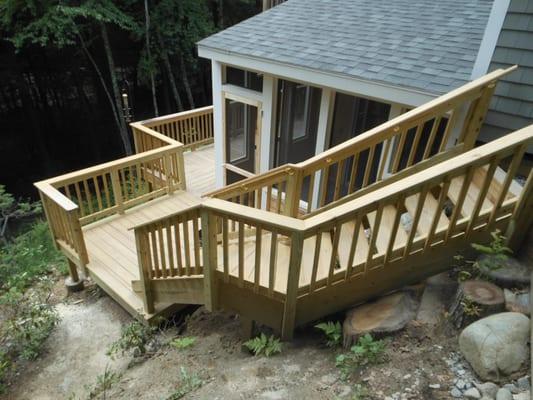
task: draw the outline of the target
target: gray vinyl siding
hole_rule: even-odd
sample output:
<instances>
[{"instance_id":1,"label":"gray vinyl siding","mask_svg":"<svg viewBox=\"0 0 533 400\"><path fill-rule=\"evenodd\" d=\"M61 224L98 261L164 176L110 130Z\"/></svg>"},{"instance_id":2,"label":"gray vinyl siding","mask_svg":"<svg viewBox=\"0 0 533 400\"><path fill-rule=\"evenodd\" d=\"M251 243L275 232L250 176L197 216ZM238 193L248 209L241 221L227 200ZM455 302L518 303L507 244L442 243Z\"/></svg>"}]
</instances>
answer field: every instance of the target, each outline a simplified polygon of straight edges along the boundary
<instances>
[{"instance_id":1,"label":"gray vinyl siding","mask_svg":"<svg viewBox=\"0 0 533 400\"><path fill-rule=\"evenodd\" d=\"M489 71L503 67L507 67L515 64L519 66L518 70L503 79L498 85L479 139L483 141L489 141L515 130L522 128L533 123L533 0L511 0L509 8L490 64Z\"/></svg>"}]
</instances>

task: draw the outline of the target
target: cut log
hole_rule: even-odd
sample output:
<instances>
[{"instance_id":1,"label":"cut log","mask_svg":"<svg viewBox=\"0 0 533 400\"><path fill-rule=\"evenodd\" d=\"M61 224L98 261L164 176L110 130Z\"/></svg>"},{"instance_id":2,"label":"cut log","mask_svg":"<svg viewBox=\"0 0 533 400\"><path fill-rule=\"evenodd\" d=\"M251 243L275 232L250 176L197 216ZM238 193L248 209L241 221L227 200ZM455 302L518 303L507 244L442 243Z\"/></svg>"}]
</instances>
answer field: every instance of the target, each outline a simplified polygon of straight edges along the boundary
<instances>
[{"instance_id":1,"label":"cut log","mask_svg":"<svg viewBox=\"0 0 533 400\"><path fill-rule=\"evenodd\" d=\"M495 285L486 281L476 280L468 280L459 285L454 301L450 308L450 319L454 326L458 329L476 320L498 312L504 311L505 305L505 299L502 289Z\"/></svg>"},{"instance_id":2,"label":"cut log","mask_svg":"<svg viewBox=\"0 0 533 400\"><path fill-rule=\"evenodd\" d=\"M505 288L524 287L530 284L530 272L529 268L514 257L508 257L504 260L502 260L490 255L481 255L477 260L481 271L498 285Z\"/></svg>"},{"instance_id":3,"label":"cut log","mask_svg":"<svg viewBox=\"0 0 533 400\"><path fill-rule=\"evenodd\" d=\"M360 336L369 333L378 335L397 331L405 327L407 323L415 317L418 306L418 302L414 298L412 293L407 291L403 291L388 295L377 300L377 301L364 304L353 309L348 312L343 325L343 343L346 348L355 343Z\"/></svg>"}]
</instances>

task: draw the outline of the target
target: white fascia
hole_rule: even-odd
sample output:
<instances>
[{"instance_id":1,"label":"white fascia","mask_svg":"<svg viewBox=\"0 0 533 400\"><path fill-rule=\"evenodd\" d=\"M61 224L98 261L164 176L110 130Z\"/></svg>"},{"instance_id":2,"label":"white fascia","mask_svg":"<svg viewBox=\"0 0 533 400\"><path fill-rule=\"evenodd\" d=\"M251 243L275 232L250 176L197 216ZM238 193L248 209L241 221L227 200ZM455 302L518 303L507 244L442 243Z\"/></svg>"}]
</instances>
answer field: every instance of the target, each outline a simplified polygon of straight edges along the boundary
<instances>
[{"instance_id":1,"label":"white fascia","mask_svg":"<svg viewBox=\"0 0 533 400\"><path fill-rule=\"evenodd\" d=\"M310 84L319 87L325 87L387 103L397 103L411 107L415 107L434 99L438 95L412 89L350 77L344 75L319 71L304 67L289 65L272 60L267 60L233 53L199 45L198 50L199 56L259 73L264 73L294 81Z\"/></svg>"},{"instance_id":2,"label":"white fascia","mask_svg":"<svg viewBox=\"0 0 533 400\"><path fill-rule=\"evenodd\" d=\"M493 0L493 5L487 23L477 56L473 68L471 76L471 80L474 80L486 74L496 47L497 43L508 9L511 0Z\"/></svg>"}]
</instances>

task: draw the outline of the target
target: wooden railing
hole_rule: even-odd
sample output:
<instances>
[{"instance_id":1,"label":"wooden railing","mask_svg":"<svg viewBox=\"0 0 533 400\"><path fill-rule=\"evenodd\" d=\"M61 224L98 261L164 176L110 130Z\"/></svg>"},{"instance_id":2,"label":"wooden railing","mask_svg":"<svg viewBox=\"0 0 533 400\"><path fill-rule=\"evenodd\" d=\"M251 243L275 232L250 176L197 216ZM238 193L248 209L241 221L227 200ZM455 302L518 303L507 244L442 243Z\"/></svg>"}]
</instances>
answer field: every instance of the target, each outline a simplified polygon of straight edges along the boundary
<instances>
[{"instance_id":1,"label":"wooden railing","mask_svg":"<svg viewBox=\"0 0 533 400\"><path fill-rule=\"evenodd\" d=\"M207 144L213 141L214 134L213 121L213 106L200 108L175 114L168 115L132 124L134 132L142 126L170 138L183 144L185 149L202 145ZM139 140L135 140L136 145L142 146Z\"/></svg>"},{"instance_id":2,"label":"wooden railing","mask_svg":"<svg viewBox=\"0 0 533 400\"><path fill-rule=\"evenodd\" d=\"M62 249L72 261L82 266L89 262L82 233L82 226L116 213L122 213L129 208L186 187L183 153L184 150L206 142L206 138L212 137L212 107L204 108L132 124L136 154L131 156L46 180L36 183L56 246ZM180 132L179 137L186 138L187 146L175 139L173 132ZM174 126L187 127L180 131L173 128Z\"/></svg>"},{"instance_id":3,"label":"wooden railing","mask_svg":"<svg viewBox=\"0 0 533 400\"><path fill-rule=\"evenodd\" d=\"M324 207L338 204L402 178L468 150L474 146L498 78L516 69L512 67L505 70L498 70L393 119L356 137L298 164L288 164L251 178L246 179L205 195L248 205L252 207L296 217L318 212ZM457 122L465 112L464 124L456 143L450 141Z\"/></svg>"}]
</instances>

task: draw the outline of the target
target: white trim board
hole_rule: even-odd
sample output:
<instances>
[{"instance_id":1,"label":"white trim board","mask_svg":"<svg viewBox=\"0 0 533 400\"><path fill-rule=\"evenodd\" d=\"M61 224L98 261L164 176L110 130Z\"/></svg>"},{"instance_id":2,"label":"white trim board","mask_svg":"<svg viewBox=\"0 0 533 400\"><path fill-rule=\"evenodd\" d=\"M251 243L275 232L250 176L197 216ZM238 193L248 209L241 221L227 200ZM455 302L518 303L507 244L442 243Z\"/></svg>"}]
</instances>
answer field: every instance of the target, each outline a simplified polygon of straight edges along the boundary
<instances>
[{"instance_id":1,"label":"white trim board","mask_svg":"<svg viewBox=\"0 0 533 400\"><path fill-rule=\"evenodd\" d=\"M476 79L486 74L496 47L497 43L507 12L511 0L493 0L493 4L487 23L485 30L471 74L471 80Z\"/></svg>"},{"instance_id":2,"label":"white trim board","mask_svg":"<svg viewBox=\"0 0 533 400\"><path fill-rule=\"evenodd\" d=\"M354 94L384 102L393 103L400 103L409 106L415 107L434 99L438 95L412 89L354 78L332 73L316 71L308 68L292 66L271 60L265 60L221 51L203 46L198 46L198 52L199 56L260 73L262 72L287 79L317 86L322 88L327 87L337 90Z\"/></svg>"}]
</instances>

